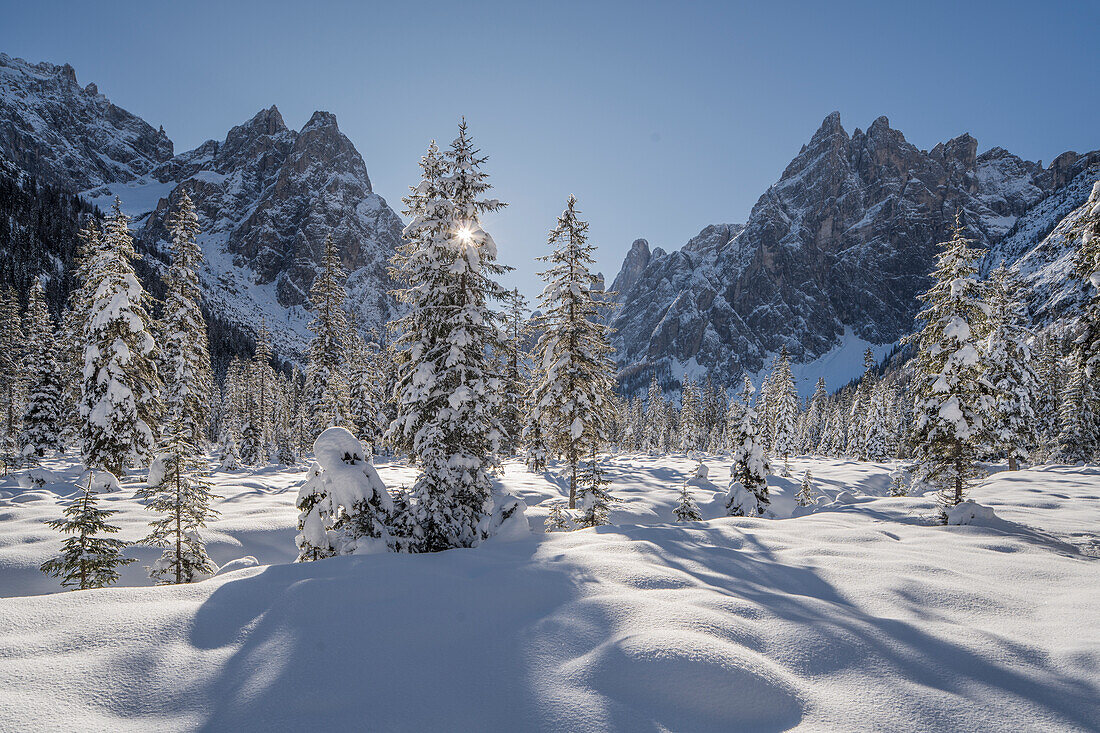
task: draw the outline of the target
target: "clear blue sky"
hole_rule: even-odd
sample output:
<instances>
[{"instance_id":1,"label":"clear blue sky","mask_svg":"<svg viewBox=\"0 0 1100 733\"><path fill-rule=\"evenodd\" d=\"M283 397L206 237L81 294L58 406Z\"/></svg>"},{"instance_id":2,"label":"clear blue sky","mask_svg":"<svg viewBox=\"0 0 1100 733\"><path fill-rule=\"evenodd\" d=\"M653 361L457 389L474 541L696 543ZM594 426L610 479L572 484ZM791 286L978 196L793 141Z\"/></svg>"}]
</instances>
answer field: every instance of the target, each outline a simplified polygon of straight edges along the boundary
<instances>
[{"instance_id":1,"label":"clear blue sky","mask_svg":"<svg viewBox=\"0 0 1100 733\"><path fill-rule=\"evenodd\" d=\"M978 139L980 151L999 145L1033 160L1100 147L1100 77L1097 72L1100 2L896 3L519 2L174 2L92 3L1 0L0 50L25 59L72 63L82 84L92 81L116 103L165 128L181 153L276 103L290 127L301 127L315 109L330 110L364 156L375 187L397 209L430 137L448 143L462 114L485 153L498 196L512 205L489 222L505 262L519 269L509 280L533 295L539 289L533 257L545 251L545 237L570 192L577 195L599 249L599 267L612 278L633 238L645 237L655 246L676 249L708 223L744 221L755 201L832 109L839 110L848 132L884 114L922 149L967 131Z\"/></svg>"}]
</instances>

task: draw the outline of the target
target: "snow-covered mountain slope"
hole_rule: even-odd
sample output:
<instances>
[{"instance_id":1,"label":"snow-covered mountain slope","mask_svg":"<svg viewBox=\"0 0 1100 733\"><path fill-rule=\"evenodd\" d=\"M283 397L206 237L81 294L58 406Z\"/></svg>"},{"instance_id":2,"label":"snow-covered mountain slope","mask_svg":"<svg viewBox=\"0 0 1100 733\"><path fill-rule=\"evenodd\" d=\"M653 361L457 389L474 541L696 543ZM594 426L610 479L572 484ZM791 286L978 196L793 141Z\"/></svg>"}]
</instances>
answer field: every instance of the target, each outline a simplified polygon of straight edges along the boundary
<instances>
[{"instance_id":1,"label":"snow-covered mountain slope","mask_svg":"<svg viewBox=\"0 0 1100 733\"><path fill-rule=\"evenodd\" d=\"M998 516L972 526L932 526L924 520L934 506L931 497L889 498L889 465L801 457L791 462L796 476L810 469L825 498L811 511L793 509L797 481L772 477L775 505L786 520L719 517L728 460L707 456L710 478L691 483L706 521L675 524L672 514L682 483L695 469L683 456L616 456L610 462L611 491L624 499L612 515L613 527L545 535L539 529L549 503L564 497L565 479L508 463L499 481L531 505L532 536L431 555L369 555L293 565L294 498L301 471L282 469L215 474L219 516L208 529L217 562L253 555L260 563L182 587L127 587L0 599L0 728L16 730L150 730L623 731L840 730L1093 731L1100 728L1099 627L1093 622L1100 579L1096 527L1100 519L1100 478L1092 468L1047 467L994 475L972 492ZM70 471L60 462L61 483L23 489L9 476L0 486L0 587L6 594L45 592L49 580L34 568L60 547L61 538L41 521L59 515ZM150 518L128 484L103 498L127 539L139 538ZM408 479L407 467L382 464L380 474L389 485ZM127 568L127 579L137 581L154 552L134 547L140 562Z\"/></svg>"},{"instance_id":2,"label":"snow-covered mountain slope","mask_svg":"<svg viewBox=\"0 0 1100 733\"><path fill-rule=\"evenodd\" d=\"M1087 284L1073 273L1075 253L1079 242L1069 234L1079 218L1090 207L1100 203L1100 163L1083 170L1068 184L1034 207L1018 221L1009 235L991 249L983 265L987 270L1003 262L1018 272L1028 287L1031 313L1039 325L1047 325L1057 321L1074 321L1088 294Z\"/></svg>"},{"instance_id":3,"label":"snow-covered mountain slope","mask_svg":"<svg viewBox=\"0 0 1100 733\"><path fill-rule=\"evenodd\" d=\"M75 191L113 182L127 182L140 178L172 157L174 147L162 129L156 129L138 117L116 106L100 93L94 83L82 88L78 85L75 70L69 65L57 66L46 62L34 64L0 53L0 153L24 171L48 183Z\"/></svg>"},{"instance_id":4,"label":"snow-covered mountain slope","mask_svg":"<svg viewBox=\"0 0 1100 733\"><path fill-rule=\"evenodd\" d=\"M172 156L172 144L162 132L112 104L91 85L81 90L71 67L27 63L0 54L0 154L22 170L81 192L85 199L107 210L116 195L132 218L140 247L163 262L167 239L166 220L182 186L190 192L199 213L206 264L201 277L207 307L230 324L250 332L265 318L280 354L291 359L302 354L309 337L305 305L327 234L334 236L349 276L349 302L362 328L380 329L393 314L387 265L400 239L402 220L374 191L363 159L329 112L317 111L300 131L289 130L274 105L230 130L223 141L210 140L191 151Z\"/></svg>"},{"instance_id":5,"label":"snow-covered mountain slope","mask_svg":"<svg viewBox=\"0 0 1100 733\"><path fill-rule=\"evenodd\" d=\"M846 331L871 344L890 344L912 329L918 295L926 286L937 242L945 238L959 205L970 233L986 247L1001 241L1021 216L1067 184L1100 155L1065 153L1045 168L997 148L977 155L977 140L966 134L926 151L915 148L881 116L866 130L848 135L833 112L756 204L745 226L712 225L677 252L649 251L644 239L634 243L617 280L620 308L613 320L622 383L629 390L642 389L654 372L673 383L681 374L705 370L729 384L743 371L757 372L784 344L797 364L840 352ZM850 378L862 371L861 360L853 362Z\"/></svg>"},{"instance_id":6,"label":"snow-covered mountain slope","mask_svg":"<svg viewBox=\"0 0 1100 733\"><path fill-rule=\"evenodd\" d=\"M385 201L373 191L363 159L337 126L335 115L318 111L300 131L289 130L274 106L231 130L223 142L210 141L165 163L154 171L154 187L169 186L171 191L155 203L155 209L141 219L140 242L148 249L163 249L168 239L166 223L181 189L186 188L196 204L203 230L200 240L206 260L202 277L206 301L232 322L251 327L266 317L280 352L287 356L302 353L308 338L308 315L304 309L327 235L333 235L349 275L349 301L362 327L380 329L393 314L387 263L400 241L402 222Z\"/></svg>"}]
</instances>

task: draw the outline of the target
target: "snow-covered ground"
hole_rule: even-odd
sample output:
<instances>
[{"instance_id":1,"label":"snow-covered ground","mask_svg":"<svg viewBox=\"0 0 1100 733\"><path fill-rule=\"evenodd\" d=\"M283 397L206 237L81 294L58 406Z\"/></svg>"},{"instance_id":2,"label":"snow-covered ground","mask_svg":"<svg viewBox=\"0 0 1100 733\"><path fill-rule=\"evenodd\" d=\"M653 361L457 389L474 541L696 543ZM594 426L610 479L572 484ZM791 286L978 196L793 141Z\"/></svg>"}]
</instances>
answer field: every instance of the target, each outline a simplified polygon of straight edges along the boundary
<instances>
[{"instance_id":1,"label":"snow-covered ground","mask_svg":"<svg viewBox=\"0 0 1100 733\"><path fill-rule=\"evenodd\" d=\"M209 528L209 550L219 564L252 555L259 563L190 586L150 587L143 568L155 551L134 547L121 587L63 594L36 566L59 550L60 539L44 522L58 517L77 471L70 460L50 464L60 481L37 488L13 475L0 488L0 730L287 730L509 731L939 730L1059 731L1100 729L1100 469L1051 466L994 475L972 494L997 517L971 526L932 526L930 498L888 498L890 465L814 458L792 460L792 479L772 478L776 519L723 518L721 496L729 468L723 457L707 457L710 479L692 485L705 522L674 523L679 488L696 464L684 456L621 456L611 459L612 491L623 500L612 514L613 527L543 535L548 502L563 497L565 481L508 463L500 481L530 505L531 537L432 555L369 555L294 565L294 499L303 471L277 468L216 474L220 516ZM133 499L136 475L104 499L126 539L140 538L150 517ZM812 512L796 509L793 497L807 467L824 497ZM408 468L381 460L379 474L392 486L412 481Z\"/></svg>"}]
</instances>

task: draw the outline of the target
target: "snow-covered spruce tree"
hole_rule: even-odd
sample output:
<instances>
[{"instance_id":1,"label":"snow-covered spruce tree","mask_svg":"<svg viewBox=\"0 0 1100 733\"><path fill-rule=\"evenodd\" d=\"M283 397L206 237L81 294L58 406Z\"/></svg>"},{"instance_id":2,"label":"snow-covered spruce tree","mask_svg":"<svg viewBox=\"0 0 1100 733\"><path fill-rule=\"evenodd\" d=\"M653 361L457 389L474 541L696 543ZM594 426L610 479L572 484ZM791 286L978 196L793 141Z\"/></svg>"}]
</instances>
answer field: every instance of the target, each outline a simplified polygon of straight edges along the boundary
<instances>
[{"instance_id":1,"label":"snow-covered spruce tree","mask_svg":"<svg viewBox=\"0 0 1100 733\"><path fill-rule=\"evenodd\" d=\"M361 337L356 329L351 329L348 334L349 354L346 364L349 394L348 413L349 425L360 440L371 446L376 452L381 442L382 427L380 423L383 397L381 393L382 383L377 357L379 350L377 343L368 342ZM292 378L291 387L298 381Z\"/></svg>"},{"instance_id":2,"label":"snow-covered spruce tree","mask_svg":"<svg viewBox=\"0 0 1100 733\"><path fill-rule=\"evenodd\" d=\"M800 440L802 451L806 453L811 453L818 450L827 417L828 407L828 394L824 377L819 377L815 386L815 392L811 398L804 417Z\"/></svg>"},{"instance_id":3,"label":"snow-covered spruce tree","mask_svg":"<svg viewBox=\"0 0 1100 733\"><path fill-rule=\"evenodd\" d=\"M329 234L325 241L321 272L316 276L310 290L310 307L314 317L309 326L314 335L309 347L309 361L306 374L306 407L311 427L316 435L331 426L346 426L350 424L349 414L350 396L345 365L345 351L349 336L349 325L344 306L347 296L345 286L346 277L333 236Z\"/></svg>"},{"instance_id":4,"label":"snow-covered spruce tree","mask_svg":"<svg viewBox=\"0 0 1100 733\"><path fill-rule=\"evenodd\" d=\"M94 253L84 288L87 292L88 306L81 404L83 461L86 466L120 475L127 467L144 461L154 447L161 386L155 359L156 344L149 330L150 318L146 310L147 296L135 274L132 262L136 257L126 215L121 212L120 201L116 198L112 213L107 220L103 246Z\"/></svg>"},{"instance_id":5,"label":"snow-covered spruce tree","mask_svg":"<svg viewBox=\"0 0 1100 733\"><path fill-rule=\"evenodd\" d=\"M892 447L895 443L892 426L892 394L883 381L877 381L872 388L865 403L864 419L864 436L862 440L863 458L873 461L885 461L893 454Z\"/></svg>"},{"instance_id":6,"label":"snow-covered spruce tree","mask_svg":"<svg viewBox=\"0 0 1100 733\"><path fill-rule=\"evenodd\" d=\"M993 399L986 415L986 430L991 439L991 446L996 457L1007 457L1010 470L1017 470L1019 461L1027 459L1030 451L1037 443L1035 404L1040 390L1038 377L1033 368L1031 346L1032 333L1027 325L1029 319L1021 293L1022 287L1017 276L1002 265L990 274L986 287L986 298L989 309L989 330L982 346L987 367L986 379L991 386Z\"/></svg>"},{"instance_id":7,"label":"snow-covered spruce tree","mask_svg":"<svg viewBox=\"0 0 1100 733\"><path fill-rule=\"evenodd\" d=\"M539 275L547 282L540 299L542 314L535 321L542 330L535 349L535 360L538 377L534 395L551 448L568 463L570 474L569 508L576 508L579 463L583 457L594 452L604 443L612 404L614 369L610 359L609 330L601 317L601 310L611 305L606 297L594 298L592 289L598 281L590 270L595 249L587 240L588 223L579 218L574 195L570 196L566 207L548 238L554 252L538 259L550 263L550 267Z\"/></svg>"},{"instance_id":8,"label":"snow-covered spruce tree","mask_svg":"<svg viewBox=\"0 0 1100 733\"><path fill-rule=\"evenodd\" d=\"M52 321L45 302L42 282L38 279L32 287L28 298L26 356L23 368L28 378L28 390L22 417L22 431L20 439L20 453L24 459L34 460L64 449L64 444L62 436L64 425L62 414L64 388L55 346L56 337Z\"/></svg>"},{"instance_id":9,"label":"snow-covered spruce tree","mask_svg":"<svg viewBox=\"0 0 1100 733\"><path fill-rule=\"evenodd\" d=\"M61 318L58 357L65 390L61 410L64 421L63 436L66 445L77 442L81 436L82 424L80 410L83 382L84 352L87 338L86 332L90 319L91 294L87 285L95 254L104 245L102 232L93 218L79 234L80 242L72 265L74 286L69 295L67 304Z\"/></svg>"},{"instance_id":10,"label":"snow-covered spruce tree","mask_svg":"<svg viewBox=\"0 0 1100 733\"><path fill-rule=\"evenodd\" d=\"M753 386L746 376L736 414L731 407L729 417L736 420L736 426L731 432L732 471L726 502L727 513L731 516L761 516L767 511L770 501L766 477L771 469L758 432L756 412L752 404Z\"/></svg>"},{"instance_id":11,"label":"snow-covered spruce tree","mask_svg":"<svg viewBox=\"0 0 1100 733\"><path fill-rule=\"evenodd\" d=\"M984 380L980 346L987 320L987 309L981 298L981 288L976 276L977 250L972 249L957 216L952 238L942 244L933 273L933 285L919 298L925 305L918 315L921 327L914 337L918 342L913 381L915 419L913 429L915 457L920 465L920 478L939 489L944 518L946 511L964 500L968 486L980 476L976 462L981 449L983 418L987 411L987 384Z\"/></svg>"},{"instance_id":12,"label":"snow-covered spruce tree","mask_svg":"<svg viewBox=\"0 0 1100 733\"><path fill-rule=\"evenodd\" d=\"M1058 441L1058 451L1062 460L1077 462L1092 460L1096 456L1100 441L1100 387L1097 383L1100 372L1100 181L1096 181L1084 210L1067 235L1068 240L1081 239L1075 254L1075 274L1084 281L1088 296L1068 360L1071 369L1062 387L1059 411L1062 423Z\"/></svg>"},{"instance_id":13,"label":"snow-covered spruce tree","mask_svg":"<svg viewBox=\"0 0 1100 733\"><path fill-rule=\"evenodd\" d=\"M28 376L23 364L25 337L18 294L13 288L7 287L0 294L0 408L2 412L3 447L2 452L5 469L9 468L17 461L20 424L23 408L24 393Z\"/></svg>"},{"instance_id":14,"label":"snow-covered spruce tree","mask_svg":"<svg viewBox=\"0 0 1100 733\"><path fill-rule=\"evenodd\" d=\"M680 450L687 452L698 449L700 445L703 427L699 392L696 381L685 377L681 391L680 432L679 438Z\"/></svg>"},{"instance_id":15,"label":"snow-covered spruce tree","mask_svg":"<svg viewBox=\"0 0 1100 733\"><path fill-rule=\"evenodd\" d=\"M219 514L209 506L213 496L210 484L205 477L206 465L199 450L191 441L191 426L178 417L167 425L162 443L150 464L147 485L137 493L146 503L146 509L164 515L150 523L152 530L139 544L164 549L163 555L149 568L151 578L160 584L189 583L216 573L217 567L207 554L200 532L208 520Z\"/></svg>"},{"instance_id":16,"label":"snow-covered spruce tree","mask_svg":"<svg viewBox=\"0 0 1100 733\"><path fill-rule=\"evenodd\" d=\"M496 463L502 431L499 424L499 375L494 372L491 352L499 347L497 317L490 308L490 301L503 299L504 289L492 279L505 269L496 263L496 244L480 223L480 215L503 208L502 202L484 197L490 186L464 120L445 158L440 157L433 141L421 163L424 178L405 200L410 221L404 232L405 241L394 258L395 277L402 287L396 294L406 313L395 324L397 414L388 434L392 443L405 449L420 469L411 491L411 520L415 534L412 550L429 551L475 546L488 536L493 503L489 471Z\"/></svg>"},{"instance_id":17,"label":"snow-covered spruce tree","mask_svg":"<svg viewBox=\"0 0 1100 733\"><path fill-rule=\"evenodd\" d=\"M210 416L213 393L213 379L205 319L198 304L201 296L197 271L203 259L201 250L196 241L200 229L192 200L183 188L176 204L176 210L169 220L168 227L171 237L171 261L165 278L167 290L165 298L161 331L164 335L161 345L161 362L165 368L165 409L169 420L180 421L189 432L189 441L197 447L206 444L206 429Z\"/></svg>"},{"instance_id":18,"label":"snow-covered spruce tree","mask_svg":"<svg viewBox=\"0 0 1100 733\"><path fill-rule=\"evenodd\" d=\"M501 452L514 456L519 450L525 425L525 412L524 407L526 386L524 341L527 331L526 315L529 311L526 300L517 288L508 292L504 302L505 307L503 327L504 357L505 361L502 381L501 422L504 433Z\"/></svg>"},{"instance_id":19,"label":"snow-covered spruce tree","mask_svg":"<svg viewBox=\"0 0 1100 733\"><path fill-rule=\"evenodd\" d=\"M664 432L664 400L662 391L656 375L652 374L649 386L646 407L646 424L643 449L652 454L662 451L662 436Z\"/></svg>"},{"instance_id":20,"label":"snow-covered spruce tree","mask_svg":"<svg viewBox=\"0 0 1100 733\"><path fill-rule=\"evenodd\" d=\"M798 413L798 397L790 365L789 356L784 345L775 363L774 370L769 380L772 396L771 400L773 417L772 422L773 427L772 450L774 455L783 459L782 476L789 476L789 457L797 448L796 422Z\"/></svg>"},{"instance_id":21,"label":"snow-covered spruce tree","mask_svg":"<svg viewBox=\"0 0 1100 733\"><path fill-rule=\"evenodd\" d=\"M581 513L576 519L576 523L579 528L587 528L609 524L610 506L615 500L606 489L610 482L595 449L595 443L591 443L592 449L587 461L583 463L578 479L580 485L577 498Z\"/></svg>"},{"instance_id":22,"label":"snow-covered spruce tree","mask_svg":"<svg viewBox=\"0 0 1100 733\"><path fill-rule=\"evenodd\" d=\"M272 437L271 403L274 390L274 371L270 365L272 354L270 333L266 326L266 321L262 319L255 337L254 356L247 365L243 364L239 376L241 435L239 449L242 462L249 465L263 464L270 460Z\"/></svg>"},{"instance_id":23,"label":"snow-covered spruce tree","mask_svg":"<svg viewBox=\"0 0 1100 733\"><path fill-rule=\"evenodd\" d=\"M816 505L819 497L813 485L811 472L807 470L804 475L800 489L796 497L797 504L803 507Z\"/></svg>"},{"instance_id":24,"label":"snow-covered spruce tree","mask_svg":"<svg viewBox=\"0 0 1100 733\"><path fill-rule=\"evenodd\" d=\"M122 556L122 551L129 543L109 537L101 536L119 532L119 527L109 524L106 520L118 511L99 509L93 487L93 472L87 472L87 481L82 494L73 500L64 511L64 517L48 522L49 527L71 535L63 544L62 554L42 564L39 569L50 576L60 578L62 587L82 589L101 588L112 584L119 579L119 568L136 561Z\"/></svg>"},{"instance_id":25,"label":"snow-covered spruce tree","mask_svg":"<svg viewBox=\"0 0 1100 733\"><path fill-rule=\"evenodd\" d=\"M377 473L361 441L345 428L337 426L326 429L315 441L313 447L315 459L299 492L296 505L300 511L296 541L299 552L297 562L313 561L337 555L405 549L404 538L395 537L391 532L395 510L394 502Z\"/></svg>"},{"instance_id":26,"label":"snow-covered spruce tree","mask_svg":"<svg viewBox=\"0 0 1100 733\"><path fill-rule=\"evenodd\" d=\"M702 517L697 504L691 493L689 483L685 482L680 489L679 503L674 512L678 522L701 521Z\"/></svg>"},{"instance_id":27,"label":"snow-covered spruce tree","mask_svg":"<svg viewBox=\"0 0 1100 733\"><path fill-rule=\"evenodd\" d=\"M564 500L558 500L551 503L548 515L544 523L546 532L565 531L572 530L570 513Z\"/></svg>"}]
</instances>

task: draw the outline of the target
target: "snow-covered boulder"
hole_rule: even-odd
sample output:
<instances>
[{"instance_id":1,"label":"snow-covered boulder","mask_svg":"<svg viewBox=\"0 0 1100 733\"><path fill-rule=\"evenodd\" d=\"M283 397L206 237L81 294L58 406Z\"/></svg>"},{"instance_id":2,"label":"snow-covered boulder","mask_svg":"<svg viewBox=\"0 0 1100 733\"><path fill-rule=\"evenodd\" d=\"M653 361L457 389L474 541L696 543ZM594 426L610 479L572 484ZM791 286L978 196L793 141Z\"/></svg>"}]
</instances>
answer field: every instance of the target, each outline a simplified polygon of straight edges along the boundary
<instances>
[{"instance_id":1,"label":"snow-covered boulder","mask_svg":"<svg viewBox=\"0 0 1100 733\"><path fill-rule=\"evenodd\" d=\"M989 525L998 519L992 508L978 504L971 500L965 500L947 511L947 525Z\"/></svg>"}]
</instances>

